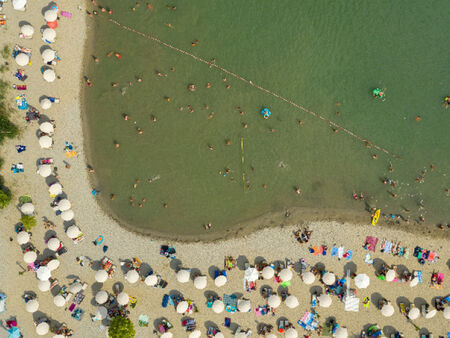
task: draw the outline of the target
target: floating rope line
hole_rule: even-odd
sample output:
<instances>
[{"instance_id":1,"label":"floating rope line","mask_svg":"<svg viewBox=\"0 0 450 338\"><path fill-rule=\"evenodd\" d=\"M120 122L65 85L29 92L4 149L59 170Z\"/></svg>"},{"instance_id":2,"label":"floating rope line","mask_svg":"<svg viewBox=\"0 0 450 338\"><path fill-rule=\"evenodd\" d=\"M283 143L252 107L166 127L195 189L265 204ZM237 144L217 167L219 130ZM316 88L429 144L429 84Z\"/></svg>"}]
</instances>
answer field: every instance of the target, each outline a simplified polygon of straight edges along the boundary
<instances>
[{"instance_id":1,"label":"floating rope line","mask_svg":"<svg viewBox=\"0 0 450 338\"><path fill-rule=\"evenodd\" d=\"M210 68L214 67L229 75L234 77L262 91L287 103L311 115L324 121L337 129L339 129L351 136L372 147L387 154L388 155L396 158L400 158L399 156L392 153L383 147L379 146L343 127L321 115L308 109L307 108L296 103L256 84L251 81L244 78L218 65L213 62L207 61L191 53L176 47L161 40L155 37L147 35L134 29L124 25L111 18L107 20L126 30L130 31L143 37L154 41L161 45L165 46L182 54L189 56L197 61L207 64Z\"/></svg>"}]
</instances>

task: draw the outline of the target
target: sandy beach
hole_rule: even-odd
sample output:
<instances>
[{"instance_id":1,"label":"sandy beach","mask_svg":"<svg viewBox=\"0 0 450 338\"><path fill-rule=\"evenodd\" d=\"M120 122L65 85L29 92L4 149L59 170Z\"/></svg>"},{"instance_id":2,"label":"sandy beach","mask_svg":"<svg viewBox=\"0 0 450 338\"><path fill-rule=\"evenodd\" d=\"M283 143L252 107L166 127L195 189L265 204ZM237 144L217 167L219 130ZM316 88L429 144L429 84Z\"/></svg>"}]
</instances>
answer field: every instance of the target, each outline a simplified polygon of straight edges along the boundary
<instances>
[{"instance_id":1,"label":"sandy beach","mask_svg":"<svg viewBox=\"0 0 450 338\"><path fill-rule=\"evenodd\" d=\"M413 233L391 227L316 221L305 224L301 212L292 211L290 217L285 217L284 212L272 217L272 227L262 228L269 220L261 219L257 231L250 234L243 231L240 237L210 242L168 242L128 231L107 215L99 205L93 195L85 156L81 105L84 45L87 31L91 28L84 3L64 0L57 2L61 10L72 13L72 18L61 17L57 30L57 41L50 45L62 59L54 68L60 78L52 83L45 82L40 73L42 62L40 48L44 45L39 28L46 24L41 11L48 3L30 1L25 12L14 11L9 2L4 5L8 20L7 28L0 31L1 41L11 47L16 44L32 49L31 65L23 67L28 75L26 97L31 105L39 107L39 98L44 95L60 98L60 103L40 112L57 123L52 149L41 149L36 134L39 124L35 121L27 125L21 112L14 115L13 119L22 130L19 138L5 143L0 150L5 162L0 173L13 192L13 204L1 211L0 223L3 233L0 242L3 263L0 267L0 291L8 296L5 313L0 314L3 322L14 315L25 337L36 337L33 320L45 315L54 323L66 323L74 332L74 337L107 337L107 329L98 322L91 322L90 315L96 312L95 293L101 289L112 293L115 283L120 283L126 292L137 299L137 306L130 310L130 318L135 325L136 337L150 337L159 319L166 318L175 326L170 331L176 337L188 337L181 325L181 319L187 317L176 312L173 306L161 307L163 295L179 292L196 303L199 312L188 316L195 319L204 337L208 327L216 325L226 337L232 337L237 325L252 331L252 337L257 336L257 323L267 323L276 327L280 318L285 318L295 324L311 306L311 292L324 286L318 281L311 285L305 285L296 271L288 289L290 294L297 296L300 304L296 309L290 309L283 304L276 310L276 314L256 317L254 313L217 314L207 308L205 294L211 290L219 295L234 294L251 300L252 308L266 304L259 290L265 285L279 291L281 286L272 280L257 280L257 290L249 293L243 290L244 262L251 264L263 258L268 262L291 260L295 264L303 257L311 267L320 262L342 279L350 265L356 272L369 274L371 282L367 289L357 290L360 300L367 296L376 301L381 296L390 301L396 310L393 316L385 318L373 303L367 311L360 303L359 312L345 312L343 303L334 296L331 308L316 308L322 325L328 317L335 317L337 322L348 329L349 337L359 337L361 330L369 324L378 324L388 337L394 328L408 337L419 337L416 329L401 313L398 305L404 298L418 306L426 302L431 305L434 297L449 295L448 279L441 289L429 288L432 271L448 274L450 263L447 231L429 233L422 229ZM86 297L80 306L85 312L81 321L76 321L65 307L56 307L53 302L52 292L41 292L34 272L18 273L27 267L13 228L22 216L18 207L18 196L31 195L38 224L32 231L31 241L40 251L43 258L51 254L44 241L52 235L52 231L44 228L42 216L56 224L55 233L69 251L59 257L60 267L51 273L61 286L69 284L76 277L87 284ZM86 238L76 246L64 231L73 221L64 223L50 205L53 199L48 194L48 180L36 174L36 160L45 157L52 157L65 194L72 204L76 222ZM364 262L367 251L362 248L367 235L380 239L376 252L371 252L373 259L381 259L389 265L403 265L410 271L419 270L423 271L423 282L413 288L401 282L387 282L376 278L374 267ZM149 287L142 283L130 284L125 279L119 262L136 256L169 282L165 289ZM95 282L95 269L77 264L76 257L85 256L97 262L107 255L117 267L116 275L102 284ZM435 337L446 336L448 326L440 311L431 319L420 318L413 322L421 328L421 332L432 332ZM198 270L208 277L208 286L203 290L195 289L192 281L182 284L176 281L176 272L180 267ZM224 257L230 255L237 259L238 267L228 273L228 283L220 288L215 286L212 276L216 268L223 268ZM394 242L400 242L410 250L409 259L380 252L380 242L384 238ZM441 257L436 262L421 265L412 254L416 245L435 252ZM25 312L25 303L21 296L26 292L34 292L40 304L39 310L33 314ZM21 21L29 22L36 29L32 40L18 39ZM299 228L313 230L312 238L308 244L298 244L292 233ZM331 257L332 245L353 251L353 258L349 260ZM158 254L162 244L169 244L175 247L178 255L174 261ZM326 245L329 249L327 255L312 255L308 247ZM79 156L67 159L64 150L65 142L71 142ZM25 173L10 174L10 164L19 162L24 163ZM13 84L13 72L17 68L14 60L9 58L10 69L4 78ZM106 253L92 243L99 235L105 236L102 245L109 246ZM138 319L141 314L149 315L149 327L138 327ZM27 145L27 150L19 155L14 148L18 144ZM299 325L293 324L300 337L307 333ZM223 325L225 317L231 317L232 327L227 328ZM11 90L10 97L13 106L16 93ZM8 336L2 329L0 336Z\"/></svg>"}]
</instances>

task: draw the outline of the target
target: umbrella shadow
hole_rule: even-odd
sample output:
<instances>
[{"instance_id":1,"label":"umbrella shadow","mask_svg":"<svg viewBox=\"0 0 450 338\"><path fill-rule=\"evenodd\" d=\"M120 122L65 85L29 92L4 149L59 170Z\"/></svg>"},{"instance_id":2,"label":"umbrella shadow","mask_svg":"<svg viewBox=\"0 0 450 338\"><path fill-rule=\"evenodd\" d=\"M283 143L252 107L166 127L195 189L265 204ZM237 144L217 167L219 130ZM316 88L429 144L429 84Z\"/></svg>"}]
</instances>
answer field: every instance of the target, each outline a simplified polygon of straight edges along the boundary
<instances>
[{"instance_id":1,"label":"umbrella shadow","mask_svg":"<svg viewBox=\"0 0 450 338\"><path fill-rule=\"evenodd\" d=\"M53 184L58 182L59 183L58 179L55 176L51 175L45 178L45 183L46 181L47 186L49 186Z\"/></svg>"},{"instance_id":2,"label":"umbrella shadow","mask_svg":"<svg viewBox=\"0 0 450 338\"><path fill-rule=\"evenodd\" d=\"M144 262L142 263L141 264L139 270L140 270L140 274L143 276L147 276L153 270L149 264Z\"/></svg>"},{"instance_id":3,"label":"umbrella shadow","mask_svg":"<svg viewBox=\"0 0 450 338\"><path fill-rule=\"evenodd\" d=\"M32 26L28 21L22 20L20 21L19 21L18 25L20 28L26 25L28 25Z\"/></svg>"},{"instance_id":4,"label":"umbrella shadow","mask_svg":"<svg viewBox=\"0 0 450 338\"><path fill-rule=\"evenodd\" d=\"M49 50L53 49L51 47L47 45L44 45L40 47L40 50L41 56L45 50ZM40 97L46 98L46 96L42 96Z\"/></svg>"},{"instance_id":5,"label":"umbrella shadow","mask_svg":"<svg viewBox=\"0 0 450 338\"><path fill-rule=\"evenodd\" d=\"M323 292L322 287L320 286L311 286L309 290L311 295L315 294L317 295L321 295Z\"/></svg>"},{"instance_id":6,"label":"umbrella shadow","mask_svg":"<svg viewBox=\"0 0 450 338\"><path fill-rule=\"evenodd\" d=\"M401 276L406 272L406 273L410 273L409 268L408 268L404 265L401 264L396 266L397 273L400 277Z\"/></svg>"},{"instance_id":7,"label":"umbrella shadow","mask_svg":"<svg viewBox=\"0 0 450 338\"><path fill-rule=\"evenodd\" d=\"M239 292L234 292L232 295L236 297L236 299L240 299L244 296L243 293Z\"/></svg>"},{"instance_id":8,"label":"umbrella shadow","mask_svg":"<svg viewBox=\"0 0 450 338\"><path fill-rule=\"evenodd\" d=\"M237 257L236 264L239 270L245 270L246 263L247 264L249 264L249 261L246 256L241 255Z\"/></svg>"},{"instance_id":9,"label":"umbrella shadow","mask_svg":"<svg viewBox=\"0 0 450 338\"><path fill-rule=\"evenodd\" d=\"M363 326L363 330L367 332L370 327L378 325L375 323L368 323Z\"/></svg>"},{"instance_id":10,"label":"umbrella shadow","mask_svg":"<svg viewBox=\"0 0 450 338\"><path fill-rule=\"evenodd\" d=\"M191 270L190 268L190 279L193 280L196 278L194 277L201 276L201 272L200 269L196 268L192 268Z\"/></svg>"},{"instance_id":11,"label":"umbrella shadow","mask_svg":"<svg viewBox=\"0 0 450 338\"><path fill-rule=\"evenodd\" d=\"M260 291L260 295L263 296L264 294L264 290L268 290L272 292L273 294L273 288L271 286L267 285L263 285L262 287L261 285Z\"/></svg>"},{"instance_id":12,"label":"umbrella shadow","mask_svg":"<svg viewBox=\"0 0 450 338\"><path fill-rule=\"evenodd\" d=\"M402 302L405 306L405 307L409 308L411 304L410 305L410 301L405 297L401 296L396 299L396 303L400 310L400 305Z\"/></svg>"},{"instance_id":13,"label":"umbrella shadow","mask_svg":"<svg viewBox=\"0 0 450 338\"><path fill-rule=\"evenodd\" d=\"M174 290L170 290L169 295L175 297L183 297L183 294L178 290L172 289Z\"/></svg>"},{"instance_id":14,"label":"umbrella shadow","mask_svg":"<svg viewBox=\"0 0 450 338\"><path fill-rule=\"evenodd\" d=\"M47 315L41 311L37 310L39 311L37 311L32 314L33 320L34 321L36 321L42 318L47 317Z\"/></svg>"},{"instance_id":15,"label":"umbrella shadow","mask_svg":"<svg viewBox=\"0 0 450 338\"><path fill-rule=\"evenodd\" d=\"M289 321L287 322L291 323L286 317L283 316L279 317L276 321L276 326L278 327L280 326L280 322L284 321L282 322L284 323L285 321Z\"/></svg>"},{"instance_id":16,"label":"umbrella shadow","mask_svg":"<svg viewBox=\"0 0 450 338\"><path fill-rule=\"evenodd\" d=\"M215 278L215 273L216 271L220 271L220 270L217 266L213 265L208 268L208 273L210 277L214 280Z\"/></svg>"},{"instance_id":17,"label":"umbrella shadow","mask_svg":"<svg viewBox=\"0 0 450 338\"><path fill-rule=\"evenodd\" d=\"M281 296L281 294L285 293L285 294L289 295L288 288L281 285L279 285L277 289L277 294Z\"/></svg>"},{"instance_id":18,"label":"umbrella shadow","mask_svg":"<svg viewBox=\"0 0 450 338\"><path fill-rule=\"evenodd\" d=\"M391 335L394 335L397 331L394 327L390 326L384 326L382 330L385 336L387 337L391 337Z\"/></svg>"},{"instance_id":19,"label":"umbrella shadow","mask_svg":"<svg viewBox=\"0 0 450 338\"><path fill-rule=\"evenodd\" d=\"M119 282L115 282L117 283L114 283L111 289L112 289L113 294L117 295L122 292L124 291L124 287L123 283Z\"/></svg>"},{"instance_id":20,"label":"umbrella shadow","mask_svg":"<svg viewBox=\"0 0 450 338\"><path fill-rule=\"evenodd\" d=\"M421 328L419 332L419 335L420 337L429 335L431 332L426 328Z\"/></svg>"},{"instance_id":21,"label":"umbrella shadow","mask_svg":"<svg viewBox=\"0 0 450 338\"><path fill-rule=\"evenodd\" d=\"M211 290L208 290L204 292L205 299L206 297L207 299L211 297L215 298L219 298L219 296L216 292Z\"/></svg>"},{"instance_id":22,"label":"umbrella shadow","mask_svg":"<svg viewBox=\"0 0 450 338\"><path fill-rule=\"evenodd\" d=\"M353 262L349 262L344 265L344 276L346 275L348 270L349 270L351 274L356 274L357 270L357 265Z\"/></svg>"},{"instance_id":23,"label":"umbrella shadow","mask_svg":"<svg viewBox=\"0 0 450 338\"><path fill-rule=\"evenodd\" d=\"M176 273L182 266L182 261L176 258L171 260L169 265L171 269L175 271Z\"/></svg>"},{"instance_id":24,"label":"umbrella shadow","mask_svg":"<svg viewBox=\"0 0 450 338\"><path fill-rule=\"evenodd\" d=\"M206 329L213 328L217 329L219 328L217 324L209 320L207 321L206 322L205 320L204 325Z\"/></svg>"},{"instance_id":25,"label":"umbrella shadow","mask_svg":"<svg viewBox=\"0 0 450 338\"><path fill-rule=\"evenodd\" d=\"M57 237L57 235L55 231L53 230L48 230L44 235L44 240L47 241L51 238L54 237L58 238ZM43 217L44 222L49 220L45 217Z\"/></svg>"},{"instance_id":26,"label":"umbrella shadow","mask_svg":"<svg viewBox=\"0 0 450 338\"><path fill-rule=\"evenodd\" d=\"M373 262L373 266L375 270L376 273L379 273L381 269L381 268L385 263L386 265L385 261L379 258L374 258Z\"/></svg>"},{"instance_id":27,"label":"umbrella shadow","mask_svg":"<svg viewBox=\"0 0 450 338\"><path fill-rule=\"evenodd\" d=\"M325 271L326 268L324 263L320 262L319 262L315 264L314 267L321 272L324 271Z\"/></svg>"},{"instance_id":28,"label":"umbrella shadow","mask_svg":"<svg viewBox=\"0 0 450 338\"><path fill-rule=\"evenodd\" d=\"M102 283L94 282L91 286L91 290L93 295L95 296L96 293L102 289L103 285Z\"/></svg>"},{"instance_id":29,"label":"umbrella shadow","mask_svg":"<svg viewBox=\"0 0 450 338\"><path fill-rule=\"evenodd\" d=\"M276 271L279 270L281 270L285 268L285 262L281 260L276 260L272 262L274 266Z\"/></svg>"},{"instance_id":30,"label":"umbrella shadow","mask_svg":"<svg viewBox=\"0 0 450 338\"><path fill-rule=\"evenodd\" d=\"M419 309L421 309L422 306L428 304L426 300L424 298L420 297L416 297L414 300L414 305Z\"/></svg>"},{"instance_id":31,"label":"umbrella shadow","mask_svg":"<svg viewBox=\"0 0 450 338\"><path fill-rule=\"evenodd\" d=\"M168 321L166 317L158 317L160 318L156 318L153 322L153 323L155 330L159 332L159 328L158 326L164 321Z\"/></svg>"},{"instance_id":32,"label":"umbrella shadow","mask_svg":"<svg viewBox=\"0 0 450 338\"><path fill-rule=\"evenodd\" d=\"M263 263L267 263L266 259L265 258L261 256L257 256L254 260L254 264L257 265Z\"/></svg>"},{"instance_id":33,"label":"umbrella shadow","mask_svg":"<svg viewBox=\"0 0 450 338\"><path fill-rule=\"evenodd\" d=\"M384 300L384 298L380 293L374 292L376 293L372 293L372 295L370 297L372 304L374 304L378 309L378 305L383 298Z\"/></svg>"}]
</instances>

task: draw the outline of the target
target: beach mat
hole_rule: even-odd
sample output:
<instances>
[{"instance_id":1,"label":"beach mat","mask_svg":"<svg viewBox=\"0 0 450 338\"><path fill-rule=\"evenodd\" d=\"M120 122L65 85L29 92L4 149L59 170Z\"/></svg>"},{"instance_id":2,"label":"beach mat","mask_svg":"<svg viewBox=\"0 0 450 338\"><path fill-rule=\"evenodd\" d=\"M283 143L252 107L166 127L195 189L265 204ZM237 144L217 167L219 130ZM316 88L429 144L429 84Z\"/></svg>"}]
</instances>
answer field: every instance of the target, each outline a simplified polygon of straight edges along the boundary
<instances>
[{"instance_id":1,"label":"beach mat","mask_svg":"<svg viewBox=\"0 0 450 338\"><path fill-rule=\"evenodd\" d=\"M371 236L367 236L366 239L366 243L368 243L369 244L367 248L369 250L375 252L376 250L376 246L378 242L378 238Z\"/></svg>"}]
</instances>

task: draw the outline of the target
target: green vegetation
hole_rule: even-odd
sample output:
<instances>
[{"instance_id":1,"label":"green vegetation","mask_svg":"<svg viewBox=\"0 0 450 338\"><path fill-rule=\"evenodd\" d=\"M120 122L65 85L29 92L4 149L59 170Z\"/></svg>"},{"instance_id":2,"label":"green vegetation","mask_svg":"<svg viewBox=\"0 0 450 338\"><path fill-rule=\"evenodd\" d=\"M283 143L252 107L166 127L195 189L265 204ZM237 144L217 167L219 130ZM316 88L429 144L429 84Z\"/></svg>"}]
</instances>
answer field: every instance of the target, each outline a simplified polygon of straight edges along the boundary
<instances>
[{"instance_id":1,"label":"green vegetation","mask_svg":"<svg viewBox=\"0 0 450 338\"><path fill-rule=\"evenodd\" d=\"M11 194L7 191L0 190L0 209L4 209L7 205L8 206L11 200Z\"/></svg>"},{"instance_id":2,"label":"green vegetation","mask_svg":"<svg viewBox=\"0 0 450 338\"><path fill-rule=\"evenodd\" d=\"M135 337L135 333L134 326L130 319L118 316L119 317L115 317L110 323L110 326L108 331L109 337L114 338L131 338Z\"/></svg>"},{"instance_id":3,"label":"green vegetation","mask_svg":"<svg viewBox=\"0 0 450 338\"><path fill-rule=\"evenodd\" d=\"M31 231L32 228L37 225L36 218L33 216L23 215L20 220L24 227L26 231Z\"/></svg>"},{"instance_id":4,"label":"green vegetation","mask_svg":"<svg viewBox=\"0 0 450 338\"><path fill-rule=\"evenodd\" d=\"M11 50L9 46L7 45L5 45L2 50L1 54L3 59L8 59L11 54Z\"/></svg>"}]
</instances>

